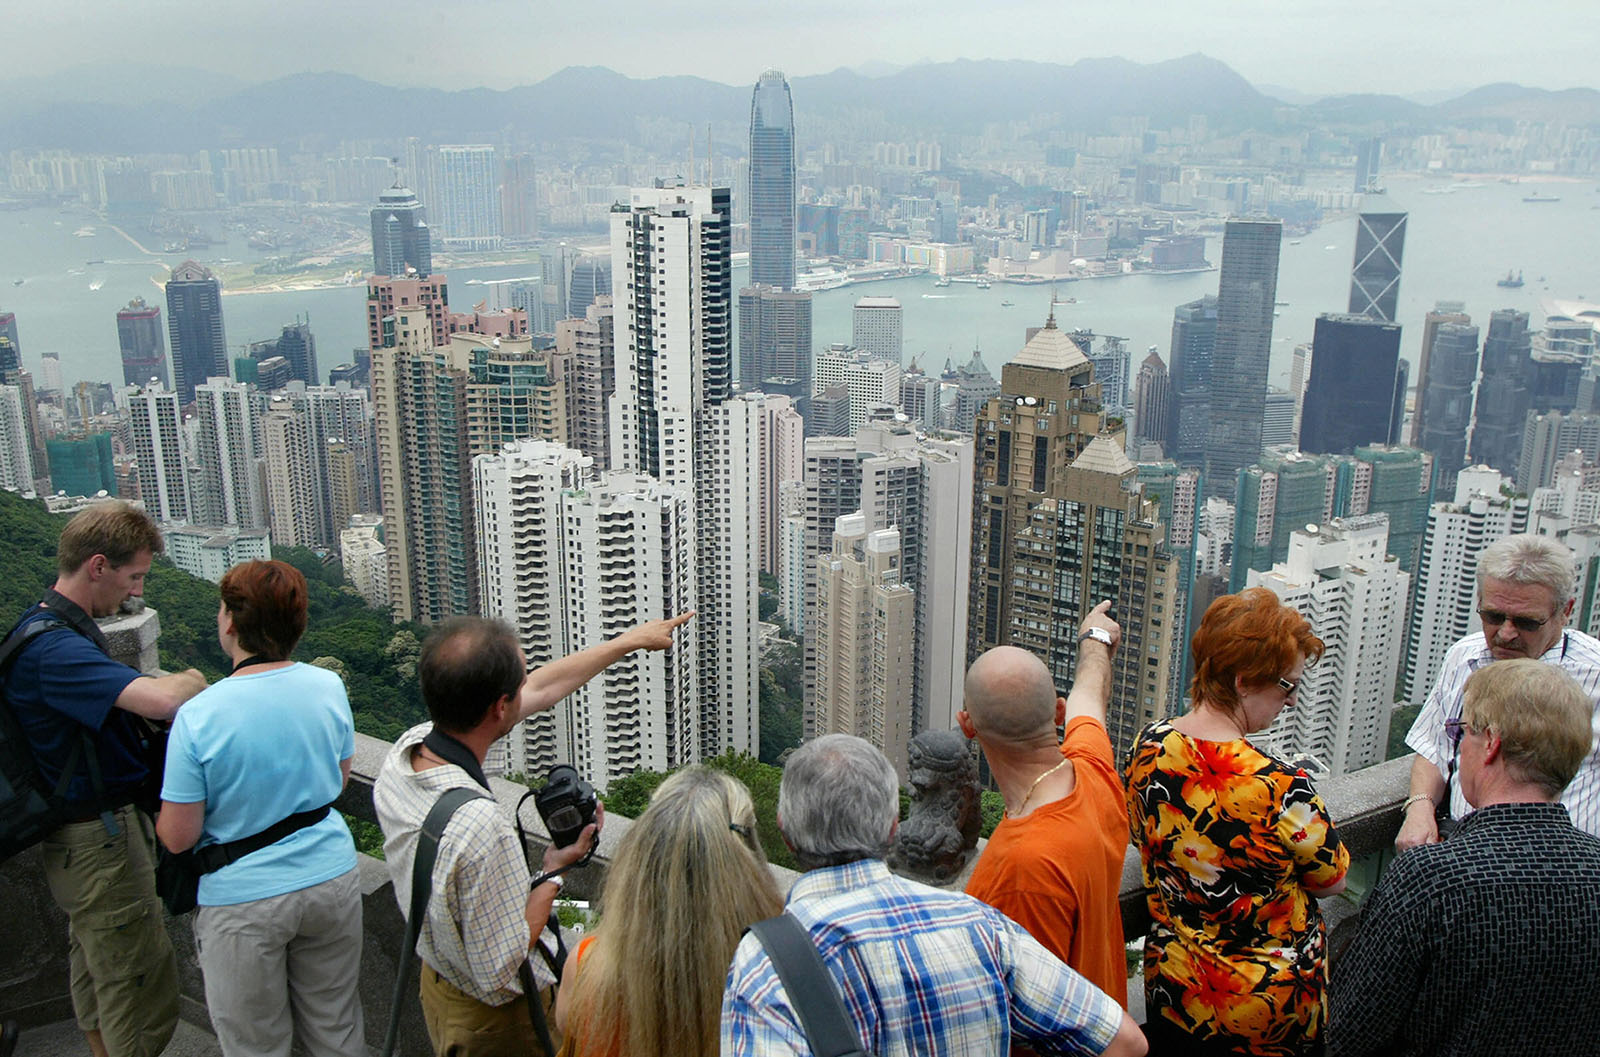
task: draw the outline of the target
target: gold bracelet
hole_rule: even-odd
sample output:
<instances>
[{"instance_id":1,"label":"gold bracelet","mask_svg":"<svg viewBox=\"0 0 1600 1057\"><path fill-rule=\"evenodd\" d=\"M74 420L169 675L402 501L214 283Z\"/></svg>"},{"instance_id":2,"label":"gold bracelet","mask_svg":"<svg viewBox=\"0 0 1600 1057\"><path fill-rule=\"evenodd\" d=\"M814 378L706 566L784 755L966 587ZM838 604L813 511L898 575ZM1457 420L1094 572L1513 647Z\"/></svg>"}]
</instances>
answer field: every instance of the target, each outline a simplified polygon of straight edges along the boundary
<instances>
[{"instance_id":1,"label":"gold bracelet","mask_svg":"<svg viewBox=\"0 0 1600 1057\"><path fill-rule=\"evenodd\" d=\"M1437 803L1432 797L1424 793L1410 795L1403 801L1402 810L1403 815L1409 811L1409 807L1418 802L1423 801L1429 802L1432 806L1436 807Z\"/></svg>"}]
</instances>

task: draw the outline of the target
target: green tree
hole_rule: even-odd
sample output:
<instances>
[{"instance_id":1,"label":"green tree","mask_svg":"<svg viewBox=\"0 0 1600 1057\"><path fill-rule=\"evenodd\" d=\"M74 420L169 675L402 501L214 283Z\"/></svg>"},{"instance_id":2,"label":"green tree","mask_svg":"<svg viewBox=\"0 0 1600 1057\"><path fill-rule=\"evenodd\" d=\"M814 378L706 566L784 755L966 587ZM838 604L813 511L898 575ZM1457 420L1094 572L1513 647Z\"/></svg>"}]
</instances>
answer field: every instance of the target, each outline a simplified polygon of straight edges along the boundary
<instances>
[{"instance_id":1,"label":"green tree","mask_svg":"<svg viewBox=\"0 0 1600 1057\"><path fill-rule=\"evenodd\" d=\"M770 863L792 869L797 866L776 825L777 797L783 769L762 762L746 754L731 752L704 762L708 766L721 770L739 780L750 792L757 819L759 839ZM632 819L642 815L656 789L672 772L639 771L611 782L602 798L608 812Z\"/></svg>"}]
</instances>

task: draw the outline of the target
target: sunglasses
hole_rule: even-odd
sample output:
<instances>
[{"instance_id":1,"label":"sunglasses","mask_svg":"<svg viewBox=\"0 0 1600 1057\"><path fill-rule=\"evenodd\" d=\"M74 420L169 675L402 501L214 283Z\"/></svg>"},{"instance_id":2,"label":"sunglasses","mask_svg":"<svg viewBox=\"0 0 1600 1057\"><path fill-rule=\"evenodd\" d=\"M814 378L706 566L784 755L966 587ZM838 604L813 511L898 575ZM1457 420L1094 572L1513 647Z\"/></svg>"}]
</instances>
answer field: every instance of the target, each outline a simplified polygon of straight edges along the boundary
<instances>
[{"instance_id":1,"label":"sunglasses","mask_svg":"<svg viewBox=\"0 0 1600 1057\"><path fill-rule=\"evenodd\" d=\"M1295 694L1301 685L1301 681L1279 677L1277 680L1278 685L1283 689L1286 694L1291 695Z\"/></svg>"},{"instance_id":2,"label":"sunglasses","mask_svg":"<svg viewBox=\"0 0 1600 1057\"><path fill-rule=\"evenodd\" d=\"M1444 730L1452 750L1458 750L1465 734L1470 731L1477 734L1476 729L1467 724L1463 718L1452 718L1445 721Z\"/></svg>"},{"instance_id":3,"label":"sunglasses","mask_svg":"<svg viewBox=\"0 0 1600 1057\"><path fill-rule=\"evenodd\" d=\"M1490 609L1478 609L1478 614L1483 623L1487 626L1497 627L1509 622L1516 630L1526 633L1532 633L1543 627L1551 617L1540 620L1525 616L1511 616L1502 611Z\"/></svg>"}]
</instances>

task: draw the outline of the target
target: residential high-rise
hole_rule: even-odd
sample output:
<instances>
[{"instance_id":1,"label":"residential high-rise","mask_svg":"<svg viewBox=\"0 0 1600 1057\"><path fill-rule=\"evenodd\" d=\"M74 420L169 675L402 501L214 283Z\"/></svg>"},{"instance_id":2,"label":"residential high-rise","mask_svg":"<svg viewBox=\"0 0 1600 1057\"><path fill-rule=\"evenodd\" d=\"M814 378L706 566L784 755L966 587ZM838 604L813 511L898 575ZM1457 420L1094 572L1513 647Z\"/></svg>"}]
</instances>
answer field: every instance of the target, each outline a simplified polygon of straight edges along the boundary
<instances>
[{"instance_id":1,"label":"residential high-rise","mask_svg":"<svg viewBox=\"0 0 1600 1057\"><path fill-rule=\"evenodd\" d=\"M792 99L788 83L781 71L769 70L761 74L752 94L749 139L750 222L751 226L750 282L789 291L795 287L796 177L797 154Z\"/></svg>"},{"instance_id":2,"label":"residential high-rise","mask_svg":"<svg viewBox=\"0 0 1600 1057\"><path fill-rule=\"evenodd\" d=\"M21 389L14 385L0 385L0 487L15 492L33 491L35 474Z\"/></svg>"},{"instance_id":3,"label":"residential high-rise","mask_svg":"<svg viewBox=\"0 0 1600 1057\"><path fill-rule=\"evenodd\" d=\"M275 545L306 547L326 546L327 534L320 492L321 483L326 480L326 466L319 463L313 442L310 409L304 404L295 405L286 400L275 400L274 408L261 417L271 540Z\"/></svg>"},{"instance_id":4,"label":"residential high-rise","mask_svg":"<svg viewBox=\"0 0 1600 1057\"><path fill-rule=\"evenodd\" d=\"M1116 759L1124 758L1140 728L1166 714L1170 704L1175 635L1180 633L1179 562L1166 544L1166 530L1154 499L1145 496L1136 471L1115 437L1102 434L1094 438L1049 487L1044 498L1030 505L1011 548L1011 606L997 621L1007 644L1023 647L1046 663L1057 686L1070 686L1075 674L1080 623L1100 601L1111 599L1124 640L1112 661L1112 689L1106 724Z\"/></svg>"},{"instance_id":5,"label":"residential high-rise","mask_svg":"<svg viewBox=\"0 0 1600 1057\"><path fill-rule=\"evenodd\" d=\"M1165 363L1153 347L1141 365L1135 384L1134 413L1134 425L1135 449L1141 441L1158 445L1165 456L1171 445L1171 425L1173 405L1172 387Z\"/></svg>"},{"instance_id":6,"label":"residential high-rise","mask_svg":"<svg viewBox=\"0 0 1600 1057\"><path fill-rule=\"evenodd\" d=\"M725 188L692 187L681 183L633 190L628 208L615 207L610 217L614 287L627 293L616 302L616 387L611 406L612 467L649 476L692 494L696 618L689 630L697 640L699 753L710 757L729 750L754 752L758 744L756 613L761 395L735 395L733 362L730 192Z\"/></svg>"},{"instance_id":7,"label":"residential high-rise","mask_svg":"<svg viewBox=\"0 0 1600 1057\"><path fill-rule=\"evenodd\" d=\"M498 189L499 173L495 147L488 145L439 146L436 152L438 201L428 201L434 212L435 222L442 232L444 245L458 250L481 251L497 250L501 247L503 232Z\"/></svg>"},{"instance_id":8,"label":"residential high-rise","mask_svg":"<svg viewBox=\"0 0 1600 1057\"><path fill-rule=\"evenodd\" d=\"M1520 453L1526 415L1529 409L1529 385L1531 373L1531 334L1528 327L1528 313L1503 308L1492 313L1483 345L1480 378L1474 408L1470 454L1473 462L1487 465L1508 476L1515 472Z\"/></svg>"},{"instance_id":9,"label":"residential high-rise","mask_svg":"<svg viewBox=\"0 0 1600 1057\"><path fill-rule=\"evenodd\" d=\"M567 443L592 459L597 470L610 468L610 403L616 387L614 322L615 310L611 295L597 295L581 318L558 321L556 331L556 350L571 364L571 419L574 426Z\"/></svg>"},{"instance_id":10,"label":"residential high-rise","mask_svg":"<svg viewBox=\"0 0 1600 1057\"><path fill-rule=\"evenodd\" d=\"M898 299L891 297L862 297L855 303L852 315L852 333L851 344L876 359L901 364L903 357L903 309Z\"/></svg>"},{"instance_id":11,"label":"residential high-rise","mask_svg":"<svg viewBox=\"0 0 1600 1057\"><path fill-rule=\"evenodd\" d=\"M1400 326L1366 315L1319 314L1315 323L1312 366L1302 409L1299 447L1306 452L1347 454L1359 445L1394 443L1398 436L1404 404L1404 387L1399 382L1399 358Z\"/></svg>"},{"instance_id":12,"label":"residential high-rise","mask_svg":"<svg viewBox=\"0 0 1600 1057\"><path fill-rule=\"evenodd\" d=\"M308 322L298 321L284 326L276 344L276 355L283 357L289 364L291 376L311 386L321 385L316 353L316 343Z\"/></svg>"},{"instance_id":13,"label":"residential high-rise","mask_svg":"<svg viewBox=\"0 0 1600 1057\"><path fill-rule=\"evenodd\" d=\"M779 556L781 507L780 494L783 485L804 480L804 423L790 397L769 393L762 403L760 441L759 566L761 572L776 575L780 569Z\"/></svg>"},{"instance_id":14,"label":"residential high-rise","mask_svg":"<svg viewBox=\"0 0 1600 1057\"><path fill-rule=\"evenodd\" d=\"M1403 697L1410 705L1423 705L1436 680L1446 651L1478 626L1476 569L1480 551L1501 537L1526 531L1529 517L1528 499L1504 494L1510 482L1489 467L1470 467L1459 472L1453 500L1431 504L1412 606L1403 685Z\"/></svg>"},{"instance_id":15,"label":"residential high-rise","mask_svg":"<svg viewBox=\"0 0 1600 1057\"><path fill-rule=\"evenodd\" d=\"M940 380L936 377L928 375L913 358L912 364L902 373L899 405L909 420L919 428L930 431L940 428L940 414L942 409Z\"/></svg>"},{"instance_id":16,"label":"residential high-rise","mask_svg":"<svg viewBox=\"0 0 1600 1057\"><path fill-rule=\"evenodd\" d=\"M1553 412L1546 414L1529 414L1525 421L1524 435L1515 479L1518 489L1531 494L1536 489L1551 486L1555 468L1572 452L1580 451L1591 459L1600 451L1600 414L1566 414Z\"/></svg>"},{"instance_id":17,"label":"residential high-rise","mask_svg":"<svg viewBox=\"0 0 1600 1057\"><path fill-rule=\"evenodd\" d=\"M178 394L157 384L130 392L128 397L131 445L138 469L139 494L149 514L164 522L190 519L189 486L182 441L183 425Z\"/></svg>"},{"instance_id":18,"label":"residential high-rise","mask_svg":"<svg viewBox=\"0 0 1600 1057\"><path fill-rule=\"evenodd\" d=\"M381 609L389 609L387 563L384 541L381 537L383 518L379 515L368 515L340 532L340 550L341 562L346 578L368 605Z\"/></svg>"},{"instance_id":19,"label":"residential high-rise","mask_svg":"<svg viewBox=\"0 0 1600 1057\"><path fill-rule=\"evenodd\" d=\"M265 497L262 493L255 422L248 386L225 377L213 377L195 388L195 460L201 475L190 501L191 520L203 525L228 525L245 529L268 527Z\"/></svg>"},{"instance_id":20,"label":"residential high-rise","mask_svg":"<svg viewBox=\"0 0 1600 1057\"><path fill-rule=\"evenodd\" d=\"M366 390L347 386L307 386L294 380L261 405L261 414L279 412L292 414L293 424L282 427L278 436L285 443L305 444L305 452L282 450L277 467L310 466L310 470L304 492L292 493L302 505L296 516L294 535L306 541L295 545L320 548L337 546L351 515L378 511L377 465L372 404ZM275 542L287 542L282 514L276 507L271 477L277 472L265 433L260 435L267 462L269 500Z\"/></svg>"},{"instance_id":21,"label":"residential high-rise","mask_svg":"<svg viewBox=\"0 0 1600 1057\"><path fill-rule=\"evenodd\" d=\"M1402 258L1407 222L1407 213L1395 211L1384 212L1370 211L1364 208L1358 216L1348 312L1390 323L1396 322Z\"/></svg>"},{"instance_id":22,"label":"residential high-rise","mask_svg":"<svg viewBox=\"0 0 1600 1057\"><path fill-rule=\"evenodd\" d=\"M500 180L500 202L505 235L513 238L530 239L538 234L538 179L534 156L528 154L518 154L502 159Z\"/></svg>"},{"instance_id":23,"label":"residential high-rise","mask_svg":"<svg viewBox=\"0 0 1600 1057\"><path fill-rule=\"evenodd\" d=\"M1217 297L1207 295L1199 300L1178 306L1175 310L1170 348L1172 389L1175 408L1171 456L1182 465L1199 465L1203 464L1210 423L1210 385L1217 329Z\"/></svg>"},{"instance_id":24,"label":"residential high-rise","mask_svg":"<svg viewBox=\"0 0 1600 1057\"><path fill-rule=\"evenodd\" d=\"M207 268L190 259L174 269L166 285L167 312L175 388L181 403L187 404L193 400L195 387L212 377L226 377L228 373L227 347L223 319L220 280Z\"/></svg>"},{"instance_id":25,"label":"residential high-rise","mask_svg":"<svg viewBox=\"0 0 1600 1057\"><path fill-rule=\"evenodd\" d=\"M1384 761L1393 699L1403 651L1402 637L1393 632L1405 621L1410 579L1388 549L1386 514L1370 514L1297 529L1292 535L1287 558L1265 573L1251 571L1249 587L1265 586L1309 621L1312 632L1325 644L1321 659L1306 668L1294 707L1284 709L1259 740L1260 748L1283 760L1303 754L1319 762L1329 776L1337 776Z\"/></svg>"},{"instance_id":26,"label":"residential high-rise","mask_svg":"<svg viewBox=\"0 0 1600 1057\"><path fill-rule=\"evenodd\" d=\"M368 348L374 350L418 337L437 348L447 346L450 333L447 276L441 273L424 278L396 278L377 276L368 278L367 290ZM397 313L403 310L410 314L416 326L425 328L429 333L418 336L397 333Z\"/></svg>"},{"instance_id":27,"label":"residential high-rise","mask_svg":"<svg viewBox=\"0 0 1600 1057\"><path fill-rule=\"evenodd\" d=\"M431 232L426 219L426 210L412 190L396 185L380 193L378 205L371 210L371 228L373 251L373 275L402 278L413 272L417 278L427 278L432 272Z\"/></svg>"},{"instance_id":28,"label":"residential high-rise","mask_svg":"<svg viewBox=\"0 0 1600 1057\"><path fill-rule=\"evenodd\" d=\"M485 614L503 619L515 629L531 665L540 665L612 638L619 629L694 607L694 547L691 493L633 473L594 474L591 461L579 452L548 441L521 441L474 460L478 550ZM692 637L682 636L668 651L636 653L613 665L551 710L527 720L491 753L488 763L498 772L540 773L556 762L571 762L601 787L640 768L666 770L700 759L697 650Z\"/></svg>"},{"instance_id":29,"label":"residential high-rise","mask_svg":"<svg viewBox=\"0 0 1600 1057\"><path fill-rule=\"evenodd\" d=\"M1145 496L1156 501L1158 514L1166 526L1167 548L1177 560L1176 589L1177 612L1170 618L1174 628L1169 668L1173 675L1168 684L1168 714L1178 714L1193 674L1193 657L1188 647L1200 613L1192 605L1199 566L1202 520L1199 471L1184 468L1171 460L1158 461L1137 463L1137 477ZM1227 533L1231 541L1232 511L1227 519Z\"/></svg>"},{"instance_id":30,"label":"residential high-rise","mask_svg":"<svg viewBox=\"0 0 1600 1057\"><path fill-rule=\"evenodd\" d=\"M750 286L739 291L739 384L742 389L782 394L800 400L811 397L813 389L812 293L804 291L780 291L776 287Z\"/></svg>"},{"instance_id":31,"label":"residential high-rise","mask_svg":"<svg viewBox=\"0 0 1600 1057\"><path fill-rule=\"evenodd\" d=\"M898 529L867 530L867 517L857 511L836 520L831 552L816 559L816 647L815 729L817 734L845 733L862 737L885 753L904 781L908 770L907 751L913 731L913 674L915 662L915 591L903 579Z\"/></svg>"},{"instance_id":32,"label":"residential high-rise","mask_svg":"<svg viewBox=\"0 0 1600 1057\"><path fill-rule=\"evenodd\" d=\"M1280 221L1229 220L1225 227L1217 310L1217 327L1210 382L1210 419L1204 461L1205 484L1209 494L1227 497L1238 470L1251 464L1261 453L1260 435L1272 333L1282 226Z\"/></svg>"},{"instance_id":33,"label":"residential high-rise","mask_svg":"<svg viewBox=\"0 0 1600 1057\"><path fill-rule=\"evenodd\" d=\"M135 298L117 313L117 325L125 385L142 386L155 379L164 387L171 387L166 355L166 345L159 307L146 304L142 298Z\"/></svg>"}]
</instances>

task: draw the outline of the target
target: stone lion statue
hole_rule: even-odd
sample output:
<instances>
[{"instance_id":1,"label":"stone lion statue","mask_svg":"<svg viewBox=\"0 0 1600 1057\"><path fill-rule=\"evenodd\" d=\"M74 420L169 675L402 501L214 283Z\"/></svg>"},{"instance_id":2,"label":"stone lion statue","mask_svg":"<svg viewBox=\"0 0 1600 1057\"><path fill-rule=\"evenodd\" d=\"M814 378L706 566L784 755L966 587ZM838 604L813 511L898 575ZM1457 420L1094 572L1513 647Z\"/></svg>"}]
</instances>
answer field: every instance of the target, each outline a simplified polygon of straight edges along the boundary
<instances>
[{"instance_id":1,"label":"stone lion statue","mask_svg":"<svg viewBox=\"0 0 1600 1057\"><path fill-rule=\"evenodd\" d=\"M975 846L982 826L976 764L969 749L969 741L958 731L928 731L916 735L909 747L909 780L912 790L912 802L908 818L900 825L888 864L899 873L935 883L944 883L961 874Z\"/></svg>"}]
</instances>

